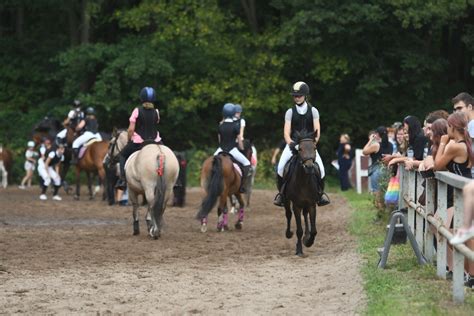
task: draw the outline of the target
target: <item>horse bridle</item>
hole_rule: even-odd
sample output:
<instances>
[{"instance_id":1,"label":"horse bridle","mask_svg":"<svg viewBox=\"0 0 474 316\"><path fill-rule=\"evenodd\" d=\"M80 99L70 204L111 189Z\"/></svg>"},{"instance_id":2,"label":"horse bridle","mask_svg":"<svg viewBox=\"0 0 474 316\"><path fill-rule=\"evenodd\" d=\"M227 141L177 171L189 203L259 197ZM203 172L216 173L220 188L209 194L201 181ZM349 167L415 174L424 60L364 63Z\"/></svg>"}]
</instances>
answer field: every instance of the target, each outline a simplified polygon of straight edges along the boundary
<instances>
[{"instance_id":1,"label":"horse bridle","mask_svg":"<svg viewBox=\"0 0 474 316\"><path fill-rule=\"evenodd\" d=\"M314 164L316 157L316 155L314 158L310 158L302 159L300 155L301 162L303 165L306 161L311 160L313 161ZM306 141L310 141L314 142L314 139L310 138L304 138L298 141L298 146L301 142ZM315 147L314 150L316 149Z\"/></svg>"},{"instance_id":2,"label":"horse bridle","mask_svg":"<svg viewBox=\"0 0 474 316\"><path fill-rule=\"evenodd\" d=\"M119 158L124 148L122 148L115 156L114 153L116 148L118 151L118 144L117 146L118 137L120 134L119 132L114 138L113 136L114 141L110 141L109 144L108 153L110 150L110 154L109 156L110 160L109 161L109 165L119 162Z\"/></svg>"}]
</instances>

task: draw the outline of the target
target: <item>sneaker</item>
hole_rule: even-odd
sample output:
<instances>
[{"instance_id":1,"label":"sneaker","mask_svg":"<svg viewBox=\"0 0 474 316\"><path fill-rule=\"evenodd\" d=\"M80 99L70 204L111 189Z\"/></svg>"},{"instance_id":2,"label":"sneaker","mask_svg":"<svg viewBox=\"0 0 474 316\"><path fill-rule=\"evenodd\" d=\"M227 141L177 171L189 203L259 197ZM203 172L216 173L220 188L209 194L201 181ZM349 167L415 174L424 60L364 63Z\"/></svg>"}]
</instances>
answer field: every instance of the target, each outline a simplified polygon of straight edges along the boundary
<instances>
[{"instance_id":1,"label":"sneaker","mask_svg":"<svg viewBox=\"0 0 474 316\"><path fill-rule=\"evenodd\" d=\"M45 194L41 194L39 198L41 199L39 200L47 200L48 199L46 195Z\"/></svg>"},{"instance_id":2,"label":"sneaker","mask_svg":"<svg viewBox=\"0 0 474 316\"><path fill-rule=\"evenodd\" d=\"M24 185L20 185L19 187L18 185L18 188L24 190L26 187Z\"/></svg>"},{"instance_id":3,"label":"sneaker","mask_svg":"<svg viewBox=\"0 0 474 316\"><path fill-rule=\"evenodd\" d=\"M452 237L449 241L452 245L461 244L465 243L468 239L474 238L474 226L472 226L468 229L459 229L453 238Z\"/></svg>"},{"instance_id":4,"label":"sneaker","mask_svg":"<svg viewBox=\"0 0 474 316\"><path fill-rule=\"evenodd\" d=\"M60 196L56 195L55 196L54 195L52 199L57 201L61 201L62 199Z\"/></svg>"}]
</instances>

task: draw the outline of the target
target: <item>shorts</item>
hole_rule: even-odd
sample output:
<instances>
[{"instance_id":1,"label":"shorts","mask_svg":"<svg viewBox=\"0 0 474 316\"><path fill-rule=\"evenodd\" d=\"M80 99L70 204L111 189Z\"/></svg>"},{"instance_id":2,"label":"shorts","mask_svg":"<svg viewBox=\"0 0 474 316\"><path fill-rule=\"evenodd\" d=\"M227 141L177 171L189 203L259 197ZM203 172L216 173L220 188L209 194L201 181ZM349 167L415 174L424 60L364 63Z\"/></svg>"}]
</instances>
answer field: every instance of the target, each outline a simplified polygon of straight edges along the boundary
<instances>
[{"instance_id":1,"label":"shorts","mask_svg":"<svg viewBox=\"0 0 474 316\"><path fill-rule=\"evenodd\" d=\"M31 170L34 171L35 169L35 164L29 161L25 161L24 166L25 171Z\"/></svg>"},{"instance_id":2,"label":"shorts","mask_svg":"<svg viewBox=\"0 0 474 316\"><path fill-rule=\"evenodd\" d=\"M378 164L372 168L372 173L370 176L370 191L372 192L376 192L380 191L380 187L379 183L381 172L382 165Z\"/></svg>"}]
</instances>

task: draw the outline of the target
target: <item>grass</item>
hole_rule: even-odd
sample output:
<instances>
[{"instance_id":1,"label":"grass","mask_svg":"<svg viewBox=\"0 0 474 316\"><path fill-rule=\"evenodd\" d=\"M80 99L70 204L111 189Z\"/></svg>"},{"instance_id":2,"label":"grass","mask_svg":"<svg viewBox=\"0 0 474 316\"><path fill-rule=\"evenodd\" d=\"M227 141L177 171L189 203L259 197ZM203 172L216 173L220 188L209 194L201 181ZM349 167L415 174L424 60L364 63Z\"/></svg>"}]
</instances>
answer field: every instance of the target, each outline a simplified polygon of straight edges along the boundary
<instances>
[{"instance_id":1,"label":"grass","mask_svg":"<svg viewBox=\"0 0 474 316\"><path fill-rule=\"evenodd\" d=\"M349 230L358 238L358 251L363 259L362 274L367 297L367 309L362 313L370 315L474 315L474 294L471 290L467 292L464 304L454 304L452 300L452 285L450 281L443 280L436 278L436 267L430 264L423 266L418 265L415 255L409 243L402 245L392 245L387 263L386 269L381 269L377 267L379 259L376 249L383 246L384 239L386 234L385 227L388 222L388 214L384 214L379 218L379 214L373 205L372 198L367 194L358 194L353 190L343 192L338 191L347 199L353 210Z\"/></svg>"}]
</instances>

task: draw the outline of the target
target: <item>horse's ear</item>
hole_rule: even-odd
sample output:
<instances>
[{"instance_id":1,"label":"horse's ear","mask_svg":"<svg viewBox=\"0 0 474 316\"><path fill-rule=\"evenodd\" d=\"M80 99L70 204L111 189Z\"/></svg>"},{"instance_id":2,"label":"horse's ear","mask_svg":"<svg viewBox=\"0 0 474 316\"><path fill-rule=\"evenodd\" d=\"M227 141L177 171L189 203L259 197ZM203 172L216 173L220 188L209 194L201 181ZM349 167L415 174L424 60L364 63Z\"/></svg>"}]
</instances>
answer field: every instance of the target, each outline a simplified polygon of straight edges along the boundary
<instances>
[{"instance_id":1,"label":"horse's ear","mask_svg":"<svg viewBox=\"0 0 474 316\"><path fill-rule=\"evenodd\" d=\"M114 125L112 132L112 136L115 137L117 134L117 129Z\"/></svg>"},{"instance_id":2,"label":"horse's ear","mask_svg":"<svg viewBox=\"0 0 474 316\"><path fill-rule=\"evenodd\" d=\"M299 131L295 131L294 137L295 135L295 140L298 142L299 141L301 136Z\"/></svg>"}]
</instances>

